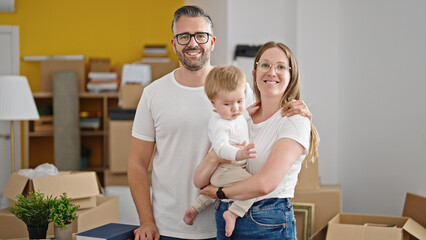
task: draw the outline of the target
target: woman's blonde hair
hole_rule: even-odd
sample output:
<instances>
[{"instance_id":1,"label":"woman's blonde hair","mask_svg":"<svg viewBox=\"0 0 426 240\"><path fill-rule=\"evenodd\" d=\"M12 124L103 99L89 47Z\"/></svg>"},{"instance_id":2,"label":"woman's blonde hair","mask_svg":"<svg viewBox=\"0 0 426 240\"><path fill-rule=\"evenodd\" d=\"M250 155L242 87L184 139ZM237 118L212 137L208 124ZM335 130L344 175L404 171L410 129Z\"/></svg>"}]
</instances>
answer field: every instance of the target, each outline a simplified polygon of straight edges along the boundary
<instances>
[{"instance_id":1,"label":"woman's blonde hair","mask_svg":"<svg viewBox=\"0 0 426 240\"><path fill-rule=\"evenodd\" d=\"M220 92L232 92L242 87L245 91L246 79L244 73L238 68L234 66L219 66L213 68L209 73L206 78L205 82L204 87L205 92L209 99L214 99L216 95Z\"/></svg>"},{"instance_id":2,"label":"woman's blonde hair","mask_svg":"<svg viewBox=\"0 0 426 240\"><path fill-rule=\"evenodd\" d=\"M281 99L281 108L287 105L293 100L299 100L300 98L299 70L297 61L295 56L291 50L283 43L278 43L271 41L260 47L255 58L254 65L254 70L257 71L257 63L262 55L267 49L274 48L278 48L282 50L286 55L289 61L290 80L288 85ZM305 160L309 160L313 162L318 158L318 147L320 138L318 133L315 127L311 121L311 128L310 145L308 153L305 158ZM256 83L256 74L252 74L254 75L254 92L256 96L257 100L261 100L261 95Z\"/></svg>"}]
</instances>

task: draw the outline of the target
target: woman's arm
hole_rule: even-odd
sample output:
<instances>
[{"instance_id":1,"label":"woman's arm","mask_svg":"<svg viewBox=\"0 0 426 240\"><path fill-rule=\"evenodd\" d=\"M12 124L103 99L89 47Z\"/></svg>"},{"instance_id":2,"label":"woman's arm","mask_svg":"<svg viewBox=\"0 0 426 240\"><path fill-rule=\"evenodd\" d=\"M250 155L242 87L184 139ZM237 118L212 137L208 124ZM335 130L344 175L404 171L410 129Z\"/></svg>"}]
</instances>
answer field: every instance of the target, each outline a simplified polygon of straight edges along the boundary
<instances>
[{"instance_id":1,"label":"woman's arm","mask_svg":"<svg viewBox=\"0 0 426 240\"><path fill-rule=\"evenodd\" d=\"M286 138L282 138L276 142L270 154L268 159L262 169L256 174L245 180L224 188L221 190L225 193L226 197L238 200L244 200L261 196L268 194L276 189L291 167L303 152L304 148L301 144L294 140ZM201 190L200 193L216 199L216 192L218 188L210 185Z\"/></svg>"}]
</instances>

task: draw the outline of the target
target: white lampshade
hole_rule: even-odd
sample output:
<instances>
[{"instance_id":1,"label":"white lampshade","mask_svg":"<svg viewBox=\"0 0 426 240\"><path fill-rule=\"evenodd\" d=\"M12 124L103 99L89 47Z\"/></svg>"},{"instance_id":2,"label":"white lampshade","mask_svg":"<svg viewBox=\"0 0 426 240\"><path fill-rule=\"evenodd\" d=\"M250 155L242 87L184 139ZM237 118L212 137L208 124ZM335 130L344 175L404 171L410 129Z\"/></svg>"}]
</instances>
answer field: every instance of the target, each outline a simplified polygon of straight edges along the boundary
<instances>
[{"instance_id":1,"label":"white lampshade","mask_svg":"<svg viewBox=\"0 0 426 240\"><path fill-rule=\"evenodd\" d=\"M39 119L39 116L34 99L31 91L26 77L22 76L0 76L0 120L34 120Z\"/></svg>"}]
</instances>

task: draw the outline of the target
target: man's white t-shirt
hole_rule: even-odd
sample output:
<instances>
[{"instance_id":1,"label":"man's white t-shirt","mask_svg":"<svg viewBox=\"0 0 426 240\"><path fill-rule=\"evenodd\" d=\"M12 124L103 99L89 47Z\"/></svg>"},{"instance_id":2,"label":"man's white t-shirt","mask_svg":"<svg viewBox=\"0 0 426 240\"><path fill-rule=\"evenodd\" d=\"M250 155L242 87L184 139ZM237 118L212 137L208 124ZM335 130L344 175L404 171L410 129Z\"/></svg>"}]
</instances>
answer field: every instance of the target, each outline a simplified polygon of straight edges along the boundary
<instances>
[{"instance_id":1,"label":"man's white t-shirt","mask_svg":"<svg viewBox=\"0 0 426 240\"><path fill-rule=\"evenodd\" d=\"M193 185L193 177L196 167L204 158L211 146L208 137L208 122L213 108L204 91L204 87L187 87L180 84L175 80L174 71L153 82L144 89L141 99L138 105L133 125L132 136L142 140L156 142L156 150L153 161L152 184L152 201L154 217L158 228L161 235L181 238L196 239L211 238L216 236L214 209L212 205L197 215L192 226L188 225L182 220L186 210L198 196L199 190ZM245 100L250 104L254 101L252 91L248 86L247 94L252 97Z\"/></svg>"}]
</instances>

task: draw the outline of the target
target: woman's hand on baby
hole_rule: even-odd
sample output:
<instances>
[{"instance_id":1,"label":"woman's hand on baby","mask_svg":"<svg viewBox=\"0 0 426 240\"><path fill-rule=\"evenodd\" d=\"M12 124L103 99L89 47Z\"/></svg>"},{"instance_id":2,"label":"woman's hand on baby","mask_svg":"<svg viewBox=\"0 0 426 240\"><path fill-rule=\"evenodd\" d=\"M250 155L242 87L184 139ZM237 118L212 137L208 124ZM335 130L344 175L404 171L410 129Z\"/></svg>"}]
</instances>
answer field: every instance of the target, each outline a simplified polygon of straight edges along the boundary
<instances>
[{"instance_id":1,"label":"woman's hand on baby","mask_svg":"<svg viewBox=\"0 0 426 240\"><path fill-rule=\"evenodd\" d=\"M210 184L205 187L201 189L200 190L200 194L202 194L214 199L217 199L217 197L216 193L218 189L219 188Z\"/></svg>"},{"instance_id":2,"label":"woman's hand on baby","mask_svg":"<svg viewBox=\"0 0 426 240\"><path fill-rule=\"evenodd\" d=\"M282 114L283 118L285 116L289 117L295 115L300 115L309 118L312 122L312 115L309 109L306 105L302 100L293 100L287 104L282 110Z\"/></svg>"}]
</instances>

